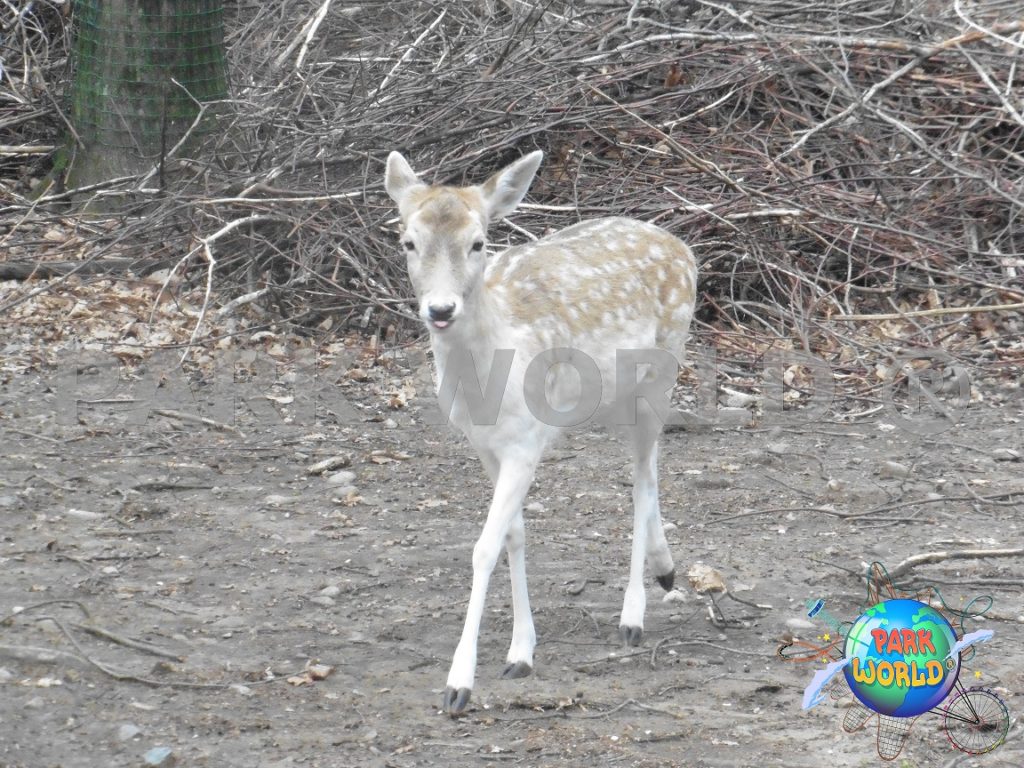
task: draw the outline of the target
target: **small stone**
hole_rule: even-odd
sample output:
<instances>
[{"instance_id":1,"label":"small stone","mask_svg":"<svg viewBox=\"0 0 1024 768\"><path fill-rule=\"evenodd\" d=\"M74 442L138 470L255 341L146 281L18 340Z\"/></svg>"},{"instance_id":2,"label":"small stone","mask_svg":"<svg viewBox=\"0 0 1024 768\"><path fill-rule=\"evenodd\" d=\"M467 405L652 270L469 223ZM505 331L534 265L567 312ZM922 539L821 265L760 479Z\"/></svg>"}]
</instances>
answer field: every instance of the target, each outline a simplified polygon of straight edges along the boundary
<instances>
[{"instance_id":1,"label":"small stone","mask_svg":"<svg viewBox=\"0 0 1024 768\"><path fill-rule=\"evenodd\" d=\"M387 418L383 423L383 427L386 429L395 429L398 427L398 423L392 418Z\"/></svg>"},{"instance_id":2,"label":"small stone","mask_svg":"<svg viewBox=\"0 0 1024 768\"><path fill-rule=\"evenodd\" d=\"M530 513L539 514L544 512L545 508L543 504L539 502L535 501L526 505L525 510Z\"/></svg>"},{"instance_id":3,"label":"small stone","mask_svg":"<svg viewBox=\"0 0 1024 768\"><path fill-rule=\"evenodd\" d=\"M802 630L811 630L815 628L815 626L812 622L802 618L790 618L785 621L785 625L792 630L804 631Z\"/></svg>"},{"instance_id":4,"label":"small stone","mask_svg":"<svg viewBox=\"0 0 1024 768\"><path fill-rule=\"evenodd\" d=\"M311 475L319 475L325 472L340 468L351 466L352 458L350 454L340 454L325 459L312 465L307 468L307 473Z\"/></svg>"},{"instance_id":5,"label":"small stone","mask_svg":"<svg viewBox=\"0 0 1024 768\"><path fill-rule=\"evenodd\" d=\"M348 470L342 470L331 475L326 478L328 484L337 486L350 485L355 481L357 475L353 472Z\"/></svg>"},{"instance_id":6,"label":"small stone","mask_svg":"<svg viewBox=\"0 0 1024 768\"><path fill-rule=\"evenodd\" d=\"M0 508L9 508L15 506L17 503L17 497L12 495L0 495Z\"/></svg>"},{"instance_id":7,"label":"small stone","mask_svg":"<svg viewBox=\"0 0 1024 768\"><path fill-rule=\"evenodd\" d=\"M667 522L663 524L663 532L668 533L674 531L678 529L678 524L671 522Z\"/></svg>"},{"instance_id":8,"label":"small stone","mask_svg":"<svg viewBox=\"0 0 1024 768\"><path fill-rule=\"evenodd\" d=\"M69 517L85 520L96 520L104 518L104 514L91 511L73 508L69 508L64 512Z\"/></svg>"},{"instance_id":9,"label":"small stone","mask_svg":"<svg viewBox=\"0 0 1024 768\"><path fill-rule=\"evenodd\" d=\"M310 602L323 607L333 607L336 601L332 597L324 595L318 595L310 598Z\"/></svg>"},{"instance_id":10,"label":"small stone","mask_svg":"<svg viewBox=\"0 0 1024 768\"><path fill-rule=\"evenodd\" d=\"M1022 455L1019 451L1008 448L997 448L992 452L993 458L997 461L1021 461Z\"/></svg>"},{"instance_id":11,"label":"small stone","mask_svg":"<svg viewBox=\"0 0 1024 768\"><path fill-rule=\"evenodd\" d=\"M14 674L8 669L4 667L0 667L0 684L5 683L10 681L14 678Z\"/></svg>"},{"instance_id":12,"label":"small stone","mask_svg":"<svg viewBox=\"0 0 1024 768\"><path fill-rule=\"evenodd\" d=\"M665 603L683 603L687 602L687 597L683 592L677 589L673 589L665 594L662 599Z\"/></svg>"},{"instance_id":13,"label":"small stone","mask_svg":"<svg viewBox=\"0 0 1024 768\"><path fill-rule=\"evenodd\" d=\"M332 502L335 504L351 506L354 500L358 500L358 489L353 485L347 485L342 487L334 489L334 496L332 496Z\"/></svg>"},{"instance_id":14,"label":"small stone","mask_svg":"<svg viewBox=\"0 0 1024 768\"><path fill-rule=\"evenodd\" d=\"M883 462L879 472L880 476L884 478L907 478L910 474L910 468L903 464L893 461Z\"/></svg>"},{"instance_id":15,"label":"small stone","mask_svg":"<svg viewBox=\"0 0 1024 768\"><path fill-rule=\"evenodd\" d=\"M335 668L334 666L323 664L311 664L306 669L306 671L313 680L324 680L334 672Z\"/></svg>"},{"instance_id":16,"label":"small stone","mask_svg":"<svg viewBox=\"0 0 1024 768\"><path fill-rule=\"evenodd\" d=\"M330 585L320 590L320 594L327 597L333 598L340 594L341 590L337 585Z\"/></svg>"},{"instance_id":17,"label":"small stone","mask_svg":"<svg viewBox=\"0 0 1024 768\"><path fill-rule=\"evenodd\" d=\"M145 753L144 758L146 766L159 766L163 768L174 765L176 761L171 748L164 746L159 746L151 749Z\"/></svg>"},{"instance_id":18,"label":"small stone","mask_svg":"<svg viewBox=\"0 0 1024 768\"><path fill-rule=\"evenodd\" d=\"M735 409L739 408L744 409L758 404L760 397L724 387L719 387L719 402L728 409Z\"/></svg>"},{"instance_id":19,"label":"small stone","mask_svg":"<svg viewBox=\"0 0 1024 768\"><path fill-rule=\"evenodd\" d=\"M122 725L118 728L117 737L118 741L129 741L142 733L141 729L137 726L131 723L127 723Z\"/></svg>"},{"instance_id":20,"label":"small stone","mask_svg":"<svg viewBox=\"0 0 1024 768\"><path fill-rule=\"evenodd\" d=\"M289 496L278 494L272 494L264 497L264 504L271 506L280 506L300 501L300 497L296 496Z\"/></svg>"}]
</instances>

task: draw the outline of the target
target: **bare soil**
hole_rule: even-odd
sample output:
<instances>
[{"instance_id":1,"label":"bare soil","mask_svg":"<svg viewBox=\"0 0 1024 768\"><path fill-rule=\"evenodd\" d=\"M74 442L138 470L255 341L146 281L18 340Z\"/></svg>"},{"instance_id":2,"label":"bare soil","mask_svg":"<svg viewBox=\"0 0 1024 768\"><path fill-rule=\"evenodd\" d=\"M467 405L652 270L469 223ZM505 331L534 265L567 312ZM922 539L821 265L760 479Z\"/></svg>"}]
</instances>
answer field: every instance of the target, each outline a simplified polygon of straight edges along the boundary
<instances>
[{"instance_id":1,"label":"bare soil","mask_svg":"<svg viewBox=\"0 0 1024 768\"><path fill-rule=\"evenodd\" d=\"M539 638L535 673L524 680L499 680L511 631L510 595L502 564L491 584L473 701L466 717L452 720L437 711L468 594L472 548L489 500L489 485L469 446L446 427L427 424L433 397L423 390L401 408L388 409L385 381L347 382L348 418L326 411L311 425L266 420L240 408L233 423L241 435L150 413L143 424L108 403L79 408L76 424L60 425L53 372L45 368L5 375L0 386L0 620L0 720L0 766L15 768L141 766L158 746L172 750L163 765L231 768L470 765L779 766L863 766L879 764L873 730L843 734L841 702L802 712L800 702L814 666L784 662L775 652L788 633L812 640L826 629L806 626L805 599L824 597L833 616L854 619L865 602L864 565L877 559L890 566L921 552L1021 547L1020 505L989 497L1024 490L1021 464L993 452L1022 449L1024 404L1014 382L990 381L991 391L961 412L956 427L930 437L887 427L885 413L851 424L827 416L814 423L723 424L666 433L660 454L663 507L685 602L666 602L651 580L644 645L623 649L616 633L629 556L630 468L625 448L601 430L572 432L543 464L528 502L528 572ZM1007 743L988 755L968 757L951 749L936 715L925 715L913 727L898 765L1020 766L1024 760L1018 717L1024 688L1022 558L1006 557L952 560L916 567L903 582L935 584L954 608L983 593L994 596L993 609L969 628L990 627L996 634L963 673L967 682L996 689L1013 718ZM685 573L696 561L716 568L741 602L718 598L729 625L710 622L708 599L691 591ZM335 454L350 457L354 476L333 485L307 468ZM84 627L100 627L117 638L92 635Z\"/></svg>"}]
</instances>

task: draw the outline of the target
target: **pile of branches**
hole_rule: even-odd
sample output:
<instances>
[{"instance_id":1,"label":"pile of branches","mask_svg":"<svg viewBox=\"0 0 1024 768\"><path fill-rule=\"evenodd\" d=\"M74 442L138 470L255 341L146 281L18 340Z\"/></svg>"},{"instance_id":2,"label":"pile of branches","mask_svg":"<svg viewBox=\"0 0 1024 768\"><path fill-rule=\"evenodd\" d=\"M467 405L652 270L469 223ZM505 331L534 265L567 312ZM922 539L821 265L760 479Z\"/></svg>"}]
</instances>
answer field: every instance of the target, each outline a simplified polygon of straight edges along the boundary
<instances>
[{"instance_id":1,"label":"pile of branches","mask_svg":"<svg viewBox=\"0 0 1024 768\"><path fill-rule=\"evenodd\" d=\"M928 340L942 339L941 325L979 307L1017 307L1024 299L1024 28L1015 0L868 0L812 6L796 0L478 0L455 3L409 0L228 2L234 122L201 157L168 159L178 182L158 190L127 183L87 194L133 194L138 207L109 220L72 218L73 191L38 193L49 155L18 153L18 148L56 143L62 128L61 98L66 84L66 4L51 0L4 22L4 80L19 87L0 99L0 248L41 275L73 271L170 269L215 303L253 304L304 326L330 317L364 328L406 327L410 296L391 203L383 193L382 174L387 151L401 149L428 181L470 184L531 149L547 155L526 207L491 233L498 242L518 242L593 216L625 215L659 223L693 245L702 264L702 322L799 340L809 350L845 332L857 317L923 316L940 322ZM76 248L42 249L44 258L72 260L67 268L39 269L40 245L55 225L73 229Z\"/></svg>"}]
</instances>

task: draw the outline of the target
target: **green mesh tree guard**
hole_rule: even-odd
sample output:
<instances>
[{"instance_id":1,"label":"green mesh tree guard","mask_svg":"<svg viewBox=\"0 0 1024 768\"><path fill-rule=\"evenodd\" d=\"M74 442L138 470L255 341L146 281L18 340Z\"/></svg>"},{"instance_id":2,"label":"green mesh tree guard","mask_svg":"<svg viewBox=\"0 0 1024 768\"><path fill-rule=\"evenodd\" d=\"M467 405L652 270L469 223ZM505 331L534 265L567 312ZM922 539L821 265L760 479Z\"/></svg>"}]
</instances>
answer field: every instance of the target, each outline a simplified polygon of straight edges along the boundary
<instances>
[{"instance_id":1,"label":"green mesh tree guard","mask_svg":"<svg viewBox=\"0 0 1024 768\"><path fill-rule=\"evenodd\" d=\"M198 103L223 99L227 96L223 4L218 0L75 0L75 72L71 95L70 119L77 137L71 137L68 185L76 187L153 168L186 134L201 111ZM208 132L214 120L205 118L189 138Z\"/></svg>"}]
</instances>

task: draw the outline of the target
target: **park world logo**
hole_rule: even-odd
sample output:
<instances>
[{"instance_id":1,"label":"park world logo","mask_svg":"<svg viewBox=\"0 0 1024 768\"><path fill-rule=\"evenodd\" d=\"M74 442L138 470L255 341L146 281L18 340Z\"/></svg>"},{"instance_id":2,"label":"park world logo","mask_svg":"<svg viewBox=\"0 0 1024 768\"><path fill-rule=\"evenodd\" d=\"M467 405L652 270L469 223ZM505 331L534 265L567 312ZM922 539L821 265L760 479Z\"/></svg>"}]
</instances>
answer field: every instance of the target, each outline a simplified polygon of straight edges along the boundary
<instances>
[{"instance_id":1,"label":"park world logo","mask_svg":"<svg viewBox=\"0 0 1024 768\"><path fill-rule=\"evenodd\" d=\"M877 716L877 752L882 759L893 760L901 753L915 720L930 713L942 719L942 728L954 748L969 754L982 754L1002 745L1009 728L1009 714L1003 702L993 691L980 687L965 688L960 680L963 662L974 657L975 646L994 637L991 629L957 633L947 614L962 628L968 619L976 619L991 606L990 598L981 610L971 610L977 601L960 610L948 608L935 587L913 597L897 595L880 564L875 563L869 574L869 607L853 622L840 622L824 610L824 600L808 601L808 616L825 622L832 632L823 636L824 644L795 641L779 648L780 656L789 661L812 661L822 664L805 690L802 708L809 709L831 698L837 702L852 696L842 723L848 734L865 728Z\"/></svg>"},{"instance_id":2,"label":"park world logo","mask_svg":"<svg viewBox=\"0 0 1024 768\"><path fill-rule=\"evenodd\" d=\"M880 603L868 609L856 622L845 638L845 659L850 661L844 668L846 680L855 696L866 706L880 714L908 718L923 714L939 705L956 683L960 665L959 651L954 630L944 617L929 606L914 600L898 599Z\"/></svg>"}]
</instances>

